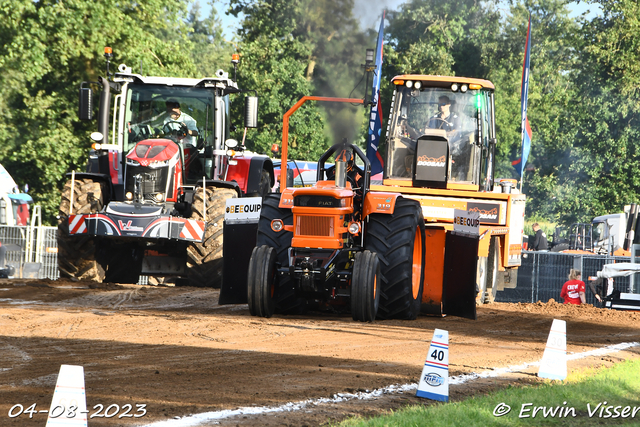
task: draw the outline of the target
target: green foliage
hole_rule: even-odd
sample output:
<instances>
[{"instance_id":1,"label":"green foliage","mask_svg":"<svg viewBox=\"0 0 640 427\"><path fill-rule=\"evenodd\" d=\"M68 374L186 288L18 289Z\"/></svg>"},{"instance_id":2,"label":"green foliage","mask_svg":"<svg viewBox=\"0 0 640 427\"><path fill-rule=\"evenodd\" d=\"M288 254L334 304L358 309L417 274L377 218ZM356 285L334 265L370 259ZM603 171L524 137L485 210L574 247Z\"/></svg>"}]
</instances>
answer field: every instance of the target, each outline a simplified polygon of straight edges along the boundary
<instances>
[{"instance_id":1,"label":"green foliage","mask_svg":"<svg viewBox=\"0 0 640 427\"><path fill-rule=\"evenodd\" d=\"M225 40L222 31L222 23L219 17L213 1L210 1L211 12L208 17L201 19L200 4L196 3L189 12L187 23L193 28L189 33L189 38L193 44L192 53L192 58L195 58L196 73L196 77L214 76L215 72L219 69L229 70L231 63L231 56L235 49L233 43Z\"/></svg>"},{"instance_id":2,"label":"green foliage","mask_svg":"<svg viewBox=\"0 0 640 427\"><path fill-rule=\"evenodd\" d=\"M79 121L77 117L77 91L81 81L95 81L103 71L103 46L113 46L116 64L123 62L137 65L141 60L144 70L152 74L175 75L194 74L195 67L190 57L190 44L184 19L186 12L186 3L164 0L149 0L142 3L127 1L116 3L103 0L71 0L63 2L44 0L36 2L29 0L0 0L0 9L7 18L0 21L0 62L3 72L0 76L0 105L5 113L0 129L3 141L0 147L0 161L20 184L29 183L32 189L31 193L36 203L42 205L45 222L53 223L60 200L60 190L65 178L65 173L73 169L84 169L90 143L88 135L93 126Z\"/></svg>"},{"instance_id":3,"label":"green foliage","mask_svg":"<svg viewBox=\"0 0 640 427\"><path fill-rule=\"evenodd\" d=\"M368 38L359 30L357 22L351 13L353 6L353 0L325 0L321 1L301 0L276 0L268 2L231 0L231 12L236 15L243 13L245 18L239 34L243 41L240 45L242 62L239 78L243 87L257 90L261 97L260 114L261 127L252 136L247 146L258 152L269 152L272 143L281 143L282 117L302 96L309 95L347 97L360 75L359 63L364 62L364 51ZM309 101L291 116L289 135L289 157L314 160L334 141L345 137L352 142L357 139L358 127L363 121L362 109L345 104L327 105Z\"/></svg>"}]
</instances>

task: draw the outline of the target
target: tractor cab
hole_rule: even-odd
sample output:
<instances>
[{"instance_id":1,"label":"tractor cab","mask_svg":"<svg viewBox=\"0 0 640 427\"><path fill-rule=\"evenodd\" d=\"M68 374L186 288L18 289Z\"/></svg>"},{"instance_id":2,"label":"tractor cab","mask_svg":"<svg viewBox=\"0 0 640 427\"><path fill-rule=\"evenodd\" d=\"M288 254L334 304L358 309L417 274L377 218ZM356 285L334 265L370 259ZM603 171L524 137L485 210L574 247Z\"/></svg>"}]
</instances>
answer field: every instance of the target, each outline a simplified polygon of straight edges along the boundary
<instances>
[{"instance_id":1,"label":"tractor cab","mask_svg":"<svg viewBox=\"0 0 640 427\"><path fill-rule=\"evenodd\" d=\"M392 181L392 185L435 188L451 188L477 190L487 175L487 162L482 162L489 150L491 141L496 133L492 125L493 109L493 86L489 81L462 78L452 82L451 78L440 78L436 76L398 76L391 82L396 86L387 136L388 146L388 157L384 178Z\"/></svg>"}]
</instances>

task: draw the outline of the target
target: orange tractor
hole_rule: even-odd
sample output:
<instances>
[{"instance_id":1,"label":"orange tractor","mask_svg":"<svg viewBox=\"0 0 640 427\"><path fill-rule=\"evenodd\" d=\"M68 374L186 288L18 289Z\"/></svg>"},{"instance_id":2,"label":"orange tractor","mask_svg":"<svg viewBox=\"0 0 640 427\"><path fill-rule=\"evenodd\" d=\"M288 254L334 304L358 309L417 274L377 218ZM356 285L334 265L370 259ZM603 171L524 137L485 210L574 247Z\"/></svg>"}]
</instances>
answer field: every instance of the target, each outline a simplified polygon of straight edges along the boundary
<instances>
[{"instance_id":1,"label":"orange tractor","mask_svg":"<svg viewBox=\"0 0 640 427\"><path fill-rule=\"evenodd\" d=\"M511 180L497 181L494 177L496 140L493 83L482 79L420 75L402 75L392 79L395 89L386 138L387 148L384 174L381 180L371 180L369 163L358 147L345 143L333 145L319 160L316 185L309 188L289 188L265 198L258 227L257 244L250 261L248 276L248 302L252 315L269 317L275 313L300 313L310 306L326 306L350 308L354 320L372 321L376 318L414 319L420 312L438 315L455 315L476 319L476 304L492 301L499 287L516 285L515 272L521 261L525 197L514 188ZM334 99L306 96L285 115L280 181L286 183L288 117L307 100L329 101ZM479 220L476 234L461 234L454 223L456 209L475 214ZM325 168L325 161L337 153L335 167ZM360 158L364 166L358 167L351 153Z\"/></svg>"}]
</instances>

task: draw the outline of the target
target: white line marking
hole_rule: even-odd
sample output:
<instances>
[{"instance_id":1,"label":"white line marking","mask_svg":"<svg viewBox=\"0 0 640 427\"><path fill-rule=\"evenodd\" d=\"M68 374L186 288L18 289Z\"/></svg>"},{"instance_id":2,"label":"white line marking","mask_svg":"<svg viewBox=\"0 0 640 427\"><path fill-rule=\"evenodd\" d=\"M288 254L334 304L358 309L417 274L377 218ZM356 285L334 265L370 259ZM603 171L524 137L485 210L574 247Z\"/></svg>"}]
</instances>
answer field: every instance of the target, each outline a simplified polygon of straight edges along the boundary
<instances>
[{"instance_id":1,"label":"white line marking","mask_svg":"<svg viewBox=\"0 0 640 427\"><path fill-rule=\"evenodd\" d=\"M202 413L180 418L148 424L144 427L188 427L197 426L207 422L231 418L240 415L258 415L279 412L291 412L327 403L338 403L353 400L371 400L386 394L398 394L415 391L418 384L405 384L403 385L393 385L372 391L353 393L339 393L330 398L320 398L288 403L278 406L266 407L243 407L236 409ZM449 385L458 385L481 378L499 377L505 374L522 370L532 366L539 366L539 361L502 368L498 368L486 371L449 377ZM599 349L567 355L567 360L575 360L591 356L598 356L621 351L634 347L640 346L640 342L632 342L607 346Z\"/></svg>"}]
</instances>

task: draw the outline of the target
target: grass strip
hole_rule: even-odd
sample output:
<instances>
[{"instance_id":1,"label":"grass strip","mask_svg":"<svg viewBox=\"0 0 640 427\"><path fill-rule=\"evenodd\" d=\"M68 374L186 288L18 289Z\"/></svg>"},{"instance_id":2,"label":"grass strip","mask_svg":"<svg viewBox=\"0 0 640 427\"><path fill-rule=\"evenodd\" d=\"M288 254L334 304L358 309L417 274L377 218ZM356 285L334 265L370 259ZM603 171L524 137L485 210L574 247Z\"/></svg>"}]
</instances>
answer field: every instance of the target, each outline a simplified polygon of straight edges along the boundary
<instances>
[{"instance_id":1,"label":"grass strip","mask_svg":"<svg viewBox=\"0 0 640 427\"><path fill-rule=\"evenodd\" d=\"M387 415L366 420L359 418L348 419L339 424L340 427L427 426L433 427L456 426L470 427L477 426L573 426L640 425L640 360L630 360L618 363L611 368L587 369L572 374L564 381L548 381L541 385L525 386L512 386L488 395L479 396L453 403L436 403L426 406L414 405ZM499 417L493 413L506 412Z\"/></svg>"}]
</instances>

